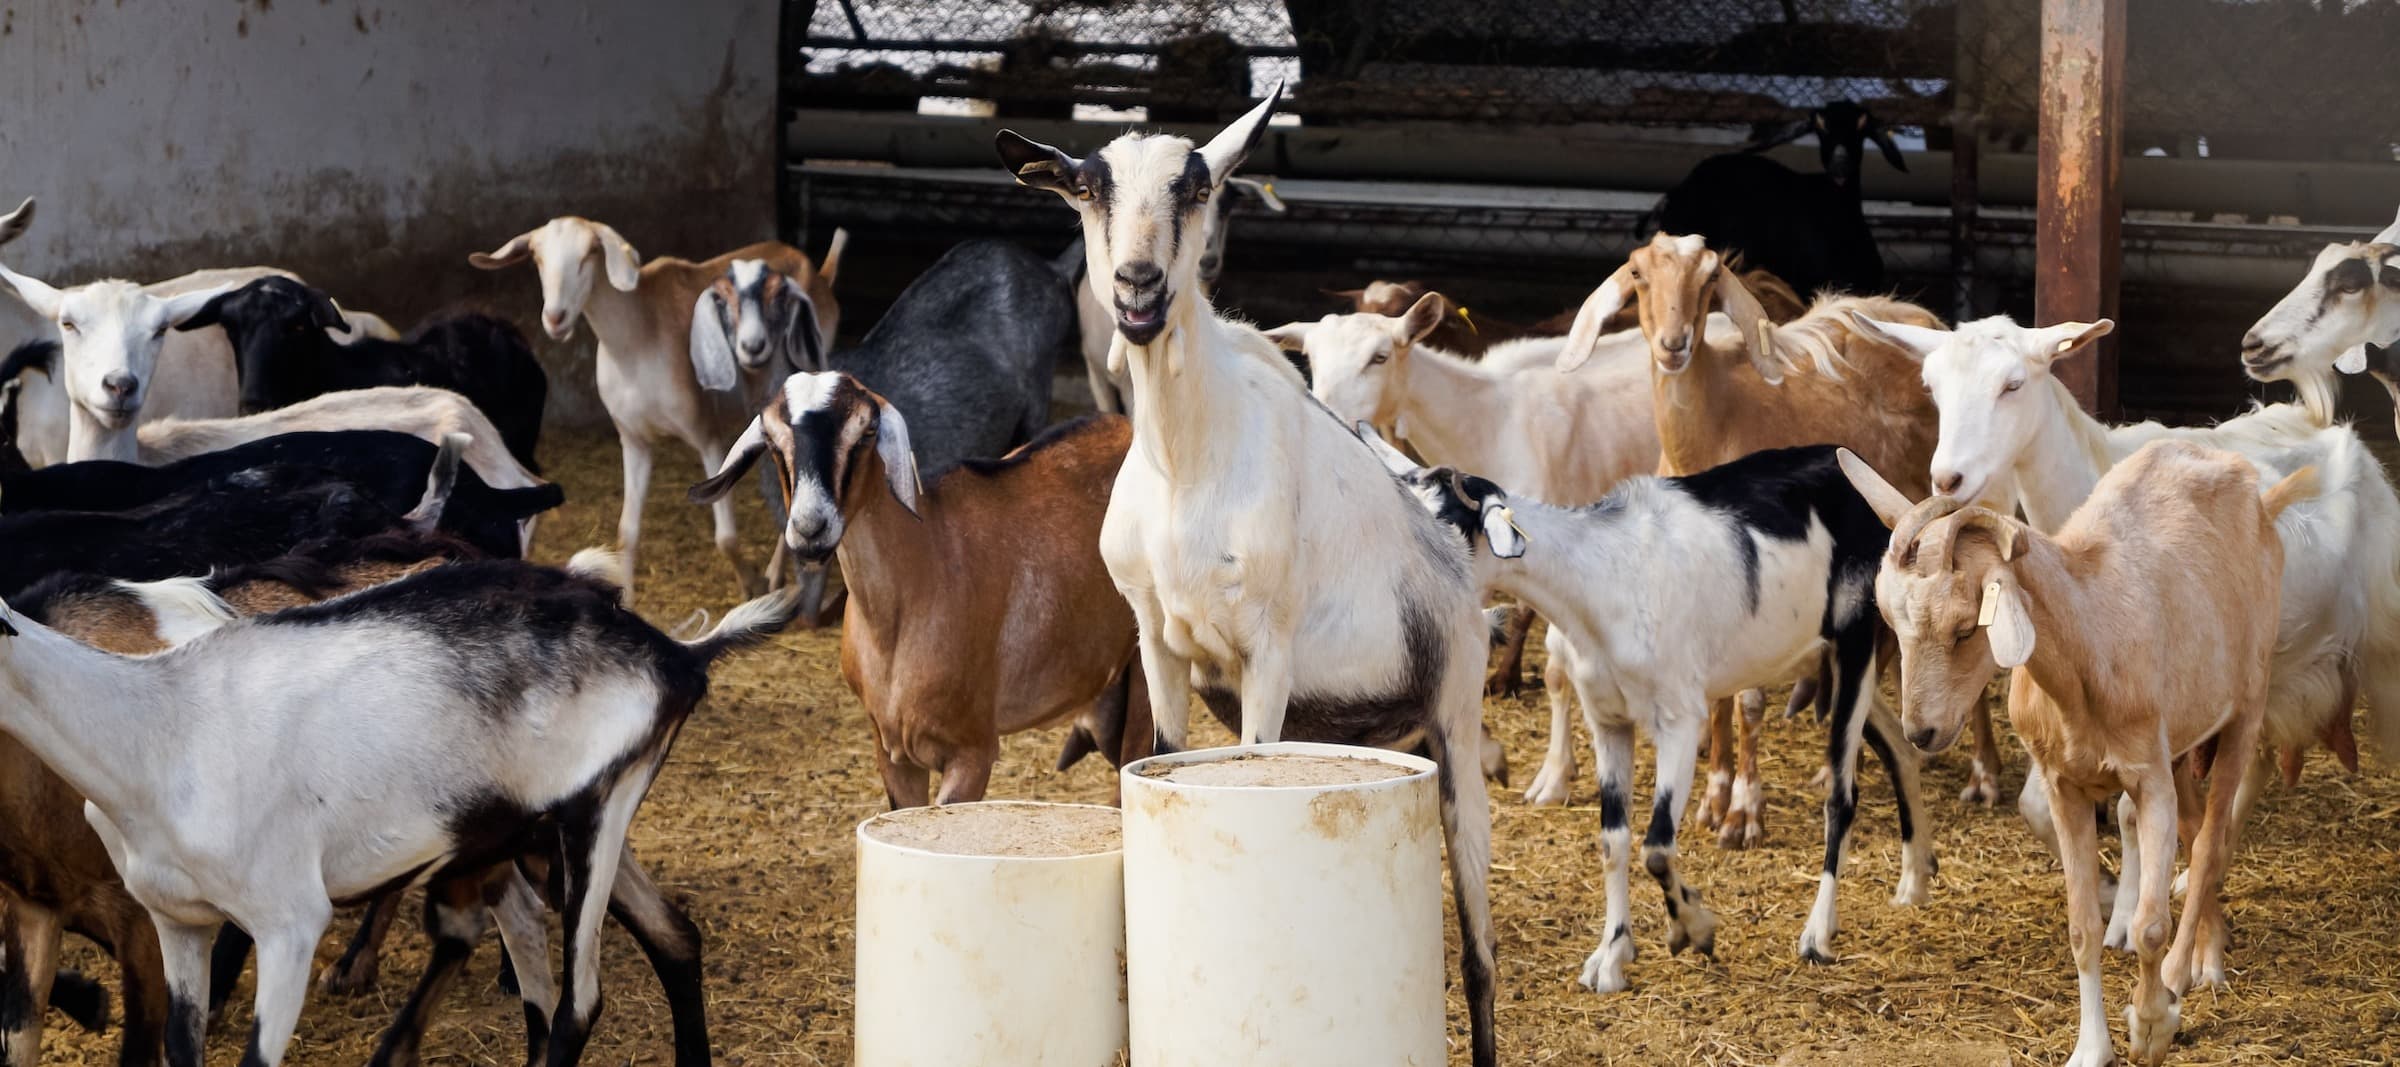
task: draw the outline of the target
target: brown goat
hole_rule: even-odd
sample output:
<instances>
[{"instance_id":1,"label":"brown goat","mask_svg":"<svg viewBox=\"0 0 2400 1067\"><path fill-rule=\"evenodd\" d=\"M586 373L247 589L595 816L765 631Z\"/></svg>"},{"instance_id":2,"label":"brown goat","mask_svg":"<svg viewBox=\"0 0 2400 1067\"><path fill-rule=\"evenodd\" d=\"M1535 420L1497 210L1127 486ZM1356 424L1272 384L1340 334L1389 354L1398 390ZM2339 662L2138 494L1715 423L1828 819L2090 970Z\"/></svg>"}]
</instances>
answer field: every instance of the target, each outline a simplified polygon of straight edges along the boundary
<instances>
[{"instance_id":1,"label":"brown goat","mask_svg":"<svg viewBox=\"0 0 2400 1067\"><path fill-rule=\"evenodd\" d=\"M1901 640L1903 728L1917 748L1935 752L1953 742L1996 671L2011 670L2008 713L2046 783L2065 876L2071 946L2078 970L2080 1033L2072 1064L2101 1064L2113 1058L2100 978L2104 932L2093 806L2119 793L2128 881L2140 871L2138 901L2117 907L2139 961L2128 1029L2134 1060L2151 1065L2165 1058L2179 1023L2178 999L2194 984L2222 984L2227 939L2220 894L2237 811L2238 773L2213 774L2192 852L2187 902L2170 947L2170 908L2180 820L2180 761L2214 738L2217 757L2234 769L2248 766L2264 724L2279 616L2258 606L2277 602L2284 556L2274 517L2288 505L2316 494L2316 468L2304 466L2261 494L2255 466L2242 456L2183 441L2156 441L2112 468L2053 537L1993 511L1942 497L1917 505L1850 454L1842 457L1845 473L1894 533L1877 580L1877 605Z\"/></svg>"},{"instance_id":2,"label":"brown goat","mask_svg":"<svg viewBox=\"0 0 2400 1067\"><path fill-rule=\"evenodd\" d=\"M1087 727L1089 736L1120 738L1113 761L1147 755L1152 737L1134 658L1135 620L1101 560L1099 538L1111 491L1131 440L1130 422L1105 414L1061 424L999 460L969 460L931 486L919 488L903 414L847 374L795 374L743 435L723 469L691 490L696 503L722 498L761 456L772 455L793 503L783 539L804 561L837 555L848 589L841 645L842 674L869 714L879 771L893 808L982 799L1002 735L1053 724L1092 707L1115 686L1128 687L1123 728Z\"/></svg>"},{"instance_id":3,"label":"brown goat","mask_svg":"<svg viewBox=\"0 0 2400 1067\"><path fill-rule=\"evenodd\" d=\"M1479 358L1489 347L1525 337L1554 337L1567 335L1577 318L1578 311L1561 312L1528 326L1471 311L1418 280L1394 281L1377 280L1360 289L1334 290L1329 293L1348 301L1356 312L1403 318L1420 299L1432 294L1440 300L1438 324L1420 342L1470 359ZM1790 286L1765 269L1743 269L1737 259L1727 263L1756 298L1771 322L1783 323L1806 312L1808 306ZM1638 326L1635 308L1621 308L1602 324L1602 332L1611 333Z\"/></svg>"},{"instance_id":4,"label":"brown goat","mask_svg":"<svg viewBox=\"0 0 2400 1067\"><path fill-rule=\"evenodd\" d=\"M1847 445L1881 470L1900 472L1904 486L1922 495L1938 433L1938 411L1919 380L1920 367L1909 352L1856 331L1846 313L1852 309L1938 327L1938 317L1909 303L1878 297L1822 297L1799 318L1777 327L1758 296L1698 237L1660 234L1640 249L1585 302L1560 358L1562 368L1578 367L1594 348L1602 328L1631 297L1651 349L1654 410L1661 441L1660 475L1691 475L1764 449L1828 443ZM1765 701L1756 691L1742 695L1737 764L1733 702L1720 702L1711 718L1711 770L1703 818L1727 847L1746 847L1762 838L1763 795L1757 780L1756 737ZM1986 717L1977 727L1977 764L1968 795L1987 804L1996 800L1997 751ZM1721 308L1735 323L1741 340L1730 349L1706 337L1706 315Z\"/></svg>"}]
</instances>

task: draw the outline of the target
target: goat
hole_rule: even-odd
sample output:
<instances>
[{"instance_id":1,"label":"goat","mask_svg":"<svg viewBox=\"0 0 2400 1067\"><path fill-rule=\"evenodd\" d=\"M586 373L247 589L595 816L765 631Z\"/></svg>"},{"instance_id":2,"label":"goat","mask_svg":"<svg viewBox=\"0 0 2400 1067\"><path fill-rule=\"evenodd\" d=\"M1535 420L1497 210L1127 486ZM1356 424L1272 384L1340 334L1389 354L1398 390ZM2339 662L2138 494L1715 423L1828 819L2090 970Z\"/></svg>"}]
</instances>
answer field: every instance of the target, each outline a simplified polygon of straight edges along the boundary
<instances>
[{"instance_id":1,"label":"goat","mask_svg":"<svg viewBox=\"0 0 2400 1067\"><path fill-rule=\"evenodd\" d=\"M493 316L470 313L441 316L420 324L405 342L365 338L343 345L326 333L344 326L344 315L325 294L291 278L269 276L213 298L177 325L179 331L220 327L235 350L241 409L246 415L283 407L330 392L384 386L427 386L448 389L467 398L493 422L505 447L529 470L540 470L535 456L548 387L547 378L517 327Z\"/></svg>"},{"instance_id":2,"label":"goat","mask_svg":"<svg viewBox=\"0 0 2400 1067\"><path fill-rule=\"evenodd\" d=\"M99 460L65 464L0 476L0 516L46 511L121 511L142 507L199 484L249 468L281 464L325 470L353 482L374 499L395 512L407 511L417 499L435 462L438 446L408 434L377 429L285 433L154 467ZM519 524L564 502L562 489L549 483L518 489L493 489L470 469L462 473L441 517L440 526L465 538L484 554L502 558L520 555Z\"/></svg>"},{"instance_id":3,"label":"goat","mask_svg":"<svg viewBox=\"0 0 2400 1067\"><path fill-rule=\"evenodd\" d=\"M1070 285L1075 289L1079 348L1084 360L1086 376L1098 412L1109 414L1126 414L1127 382L1121 369L1113 368L1109 353L1116 335L1114 317L1092 285L1081 284L1080 269L1085 256L1081 248L1072 245L1061 259L1074 265L1068 269ZM1274 213L1283 214L1289 209L1270 182L1231 176L1224 185L1226 196L1212 198L1200 222L1203 241L1198 277L1203 291L1212 293L1222 272L1223 257L1229 234L1229 214L1237 194L1246 194Z\"/></svg>"},{"instance_id":4,"label":"goat","mask_svg":"<svg viewBox=\"0 0 2400 1067\"><path fill-rule=\"evenodd\" d=\"M1675 234L1698 234L1720 252L1736 253L1785 281L1798 293L1812 295L1829 288L1864 295L1884 289L1883 263L1862 212L1861 170L1865 143L1872 139L1893 169L1906 172L1905 160L1883 125L1861 105L1839 99L1814 110L1780 132L1735 153L1721 154L1703 160L1661 199L1653 214L1656 229ZM1823 174L1802 174L1757 153L1761 149L1813 134L1818 142Z\"/></svg>"},{"instance_id":5,"label":"goat","mask_svg":"<svg viewBox=\"0 0 2400 1067\"><path fill-rule=\"evenodd\" d=\"M1439 349L1429 341L1449 307L1439 293L1427 293L1397 318L1373 314L1329 315L1314 323L1292 323L1266 332L1281 345L1300 345L1316 372L1310 390L1346 423L1366 422L1387 433L1405 425L1407 440L1430 462L1480 472L1548 500L1579 504L1597 500L1624 478L1657 469L1660 454L1647 385L1647 365L1638 333L1612 336L1609 353L1590 371L1571 374L1554 369L1558 339L1530 338L1495 346L1479 364ZM1573 654L1560 630L1551 630L1547 693L1553 717L1544 765L1524 794L1528 803L1547 806L1568 801L1574 775L1568 682ZM1487 692L1514 678L1512 649L1521 649L1531 613L1516 613Z\"/></svg>"},{"instance_id":6,"label":"goat","mask_svg":"<svg viewBox=\"0 0 2400 1067\"><path fill-rule=\"evenodd\" d=\"M2355 432L2344 426L2325 426L2295 404L2274 405L2208 428L2167 428L2151 422L2110 428L2087 416L2051 367L2114 328L2110 320L2027 329L1997 315L1945 331L1862 318L1858 324L1914 351L1923 364L1922 379L1941 413L1940 438L1930 474L1945 496L1974 500L1991 485L2010 484L2027 520L2038 530L2058 531L2114 466L2152 440L2177 439L2236 452L2257 465L2261 478L2281 478L2304 465L2315 468L2323 493L2283 513L2279 523L2284 554L2277 643L2266 697L2264 742L2288 752L2302 751L2337 719L2346 720L2361 689L2384 744L2400 746L2400 497ZM2051 843L2048 794L2030 779L2019 800L2022 813L2046 843ZM2241 826L2269 776L2263 761L2254 766L2227 765L2244 776L2233 825ZM2137 878L2120 882L2119 901L2131 902ZM2111 944L2122 944L2122 923L2112 923Z\"/></svg>"},{"instance_id":7,"label":"goat","mask_svg":"<svg viewBox=\"0 0 2400 1067\"><path fill-rule=\"evenodd\" d=\"M799 558L813 562L838 554L849 593L842 629L841 670L875 729L877 766L893 808L982 800L1002 735L1051 724L1091 706L1119 681L1130 683L1135 623L1099 555L1103 516L1132 434L1122 417L1100 416L1059 426L1001 460L971 460L920 490L910 424L898 407L845 374L804 372L790 377L732 449L725 467L690 490L696 503L727 494L763 455L786 477L793 507L780 537ZM1106 753L1115 764L1148 754L1147 729L1124 729L1124 748ZM938 790L928 794L928 774L938 777Z\"/></svg>"},{"instance_id":8,"label":"goat","mask_svg":"<svg viewBox=\"0 0 2400 1067\"><path fill-rule=\"evenodd\" d=\"M1884 298L1822 297L1801 317L1781 326L1771 323L1746 285L1699 236L1660 233L1587 298L1560 358L1562 367L1579 366L1605 323L1630 295L1651 349L1653 402L1662 448L1661 474L1692 474L1762 449L1839 442L1883 462L1878 469L1921 471L1931 456L1938 431L1937 413L1917 381L1918 366L1908 351L1857 331L1845 315L1852 308L1935 326L1941 320L1920 307ZM1720 829L1721 844L1739 848L1762 837L1763 794L1757 783L1755 747L1764 694L1743 695L1737 763L1732 706L1721 704L1712 723L1711 772L1704 822ZM1998 754L1987 718L1978 722L1975 761L1963 799L1988 805L1997 801ZM1737 326L1734 344L1721 344L1700 326L1714 303Z\"/></svg>"},{"instance_id":9,"label":"goat","mask_svg":"<svg viewBox=\"0 0 2400 1067\"><path fill-rule=\"evenodd\" d=\"M2303 280L2245 332L2240 353L2245 374L2259 382L2290 381L2300 401L2319 423L2330 425L2336 418L2337 372L2355 374L2370 370L2367 345L2387 346L2400 341L2400 220L2373 242L2330 244L2320 251ZM2383 377L2395 397L2400 397L2400 386Z\"/></svg>"},{"instance_id":10,"label":"goat","mask_svg":"<svg viewBox=\"0 0 2400 1067\"><path fill-rule=\"evenodd\" d=\"M1082 160L1004 129L995 140L1000 159L1018 182L1062 195L1080 214L1092 294L1111 303L1134 403L1133 442L1113 490L1099 540L1102 557L1138 621L1138 644L1161 748L1182 746L1193 689L1249 743L1294 737L1423 749L1435 760L1461 940L1461 964L1475 1067L1495 1064L1493 941L1487 883L1490 824L1487 795L1470 767L1482 722L1480 692L1488 635L1459 537L1412 504L1350 433L1306 393L1299 372L1257 331L1219 320L1199 287L1197 234L1208 203L1258 140L1281 92L1281 85L1203 147L1176 136L1127 134Z\"/></svg>"},{"instance_id":11,"label":"goat","mask_svg":"<svg viewBox=\"0 0 2400 1067\"><path fill-rule=\"evenodd\" d=\"M2250 459L2186 441L2158 440L2109 470L2053 536L1951 496L1916 504L1851 455L1842 468L1894 533L1875 579L1877 604L1901 640L1903 727L1918 748L1937 752L1956 738L1968 707L1979 705L1993 673L2010 670L2009 717L2043 774L2064 868L2070 939L2078 973L2080 1027L2071 1067L2100 1067L2113 1059L2101 988L2101 872L2090 806L2124 790L2118 809L2127 845L2124 882L2143 887L2129 921L2139 965L2127 1024L2134 1059L2152 1065L2164 1059L2180 1021L2179 999L2193 984L2222 985L2227 937L2219 893L2240 814L2228 774L2213 774L2193 853L2189 896L2169 949L2170 891L2178 840L2178 760L2213 738L2218 758L2245 766L2261 734L2277 637L2276 618L2258 609L2283 581L2277 515L2316 492L2313 470L2303 466L2264 492Z\"/></svg>"},{"instance_id":12,"label":"goat","mask_svg":"<svg viewBox=\"0 0 2400 1067\"><path fill-rule=\"evenodd\" d=\"M87 798L95 829L158 930L169 998L168 1060L179 1067L198 1065L210 939L221 922L239 922L256 940L260 972L250 1062L280 1063L306 994L311 958L334 904L404 881L429 881L438 898L478 900L485 875L541 824L554 825L561 845L568 987L546 1032L533 1034L552 1064L576 1063L600 1008L596 935L608 894L592 890L616 884L625 832L681 725L706 692L708 666L725 653L760 642L793 615L791 595L746 602L702 640L677 643L632 615L609 584L512 560L447 565L336 600L233 623L139 662L94 650L22 617L0 649L0 679L25 698L0 704L0 725ZM226 777L221 755L272 743L281 774ZM79 696L96 690L124 697L98 706ZM182 713L165 723L149 710L166 703ZM538 956L511 949L531 972ZM346 845L372 836L374 849Z\"/></svg>"},{"instance_id":13,"label":"goat","mask_svg":"<svg viewBox=\"0 0 2400 1067\"><path fill-rule=\"evenodd\" d=\"M1577 310L1565 311L1528 326L1473 312L1418 281L1375 281L1360 289L1334 291L1330 294L1351 302L1355 312L1400 317L1427 295L1441 298L1439 323L1422 342L1464 358L1480 358L1488 349L1522 339L1564 337L1572 328ZM1769 271L1743 268L1730 256L1728 265L1739 273L1746 288L1758 299L1768 320L1781 324L1806 312L1806 302ZM1622 309L1602 324L1602 332L1610 334L1639 327L1638 318L1633 309Z\"/></svg>"},{"instance_id":14,"label":"goat","mask_svg":"<svg viewBox=\"0 0 2400 1067\"><path fill-rule=\"evenodd\" d=\"M1629 802L1635 726L1649 733L1657 750L1657 794L1644 840L1644 864L1665 895L1670 953L1690 947L1713 956L1717 916L1677 874L1675 844L1710 703L1830 657L1828 755L1833 781L1825 805L1825 850L1816 900L1797 946L1801 958L1829 964L1838 923L1835 892L1856 807L1856 763L1861 740L1873 745L1892 773L1899 798L1903 869L1892 903L1921 904L1935 864L1919 801L1915 761L1899 758L1899 724L1877 700L1878 625L1870 581L1888 534L1836 467L1833 446L1762 451L1697 475L1630 478L1588 508L1556 507L1449 468L1421 469L1360 424L1360 434L1429 511L1460 530L1474 548L1477 577L1486 588L1517 596L1565 632L1575 653L1570 666L1598 763L1608 915L1603 940L1586 962L1580 982L1596 992L1622 992L1635 951L1628 920Z\"/></svg>"},{"instance_id":15,"label":"goat","mask_svg":"<svg viewBox=\"0 0 2400 1067\"><path fill-rule=\"evenodd\" d=\"M508 240L492 252L469 254L471 265L494 271L532 258L539 276L543 298L542 327L553 340L566 341L579 319L589 318L594 336L597 389L620 438L624 489L616 546L625 564L624 597L633 603L641 517L653 469L653 445L663 439L680 440L697 451L704 470L722 465L725 447L753 413L737 396L704 391L695 377L690 350L693 313L698 296L738 259L760 260L798 281L811 298L827 348L838 330L839 306L832 291L834 257L829 256L822 275L803 252L779 242L759 242L699 263L666 256L645 262L625 239L608 226L575 216L561 216ZM731 500L720 500L714 508L714 543L733 569L744 595L753 595L764 586L762 573L742 559ZM595 286L595 269L607 280Z\"/></svg>"}]
</instances>

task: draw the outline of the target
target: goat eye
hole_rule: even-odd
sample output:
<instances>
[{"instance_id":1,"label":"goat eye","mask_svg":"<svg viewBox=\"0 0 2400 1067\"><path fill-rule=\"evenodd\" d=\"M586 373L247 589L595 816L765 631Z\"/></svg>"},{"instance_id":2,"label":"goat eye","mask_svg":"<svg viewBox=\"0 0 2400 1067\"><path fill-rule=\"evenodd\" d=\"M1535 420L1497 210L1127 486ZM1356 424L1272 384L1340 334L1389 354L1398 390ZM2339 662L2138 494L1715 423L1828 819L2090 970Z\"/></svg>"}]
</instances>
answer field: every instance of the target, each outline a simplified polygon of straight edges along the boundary
<instances>
[{"instance_id":1,"label":"goat eye","mask_svg":"<svg viewBox=\"0 0 2400 1067\"><path fill-rule=\"evenodd\" d=\"M1967 627L1957 632L1954 636L1954 647L1962 647L1974 636L1975 628Z\"/></svg>"},{"instance_id":2,"label":"goat eye","mask_svg":"<svg viewBox=\"0 0 2400 1067\"><path fill-rule=\"evenodd\" d=\"M78 327L72 320L62 320L60 324L61 331L67 333L74 333L78 332Z\"/></svg>"},{"instance_id":3,"label":"goat eye","mask_svg":"<svg viewBox=\"0 0 2400 1067\"><path fill-rule=\"evenodd\" d=\"M1078 200L1087 201L1093 200L1095 195L1089 183L1079 182L1074 187L1074 192Z\"/></svg>"},{"instance_id":4,"label":"goat eye","mask_svg":"<svg viewBox=\"0 0 2400 1067\"><path fill-rule=\"evenodd\" d=\"M1195 204L1206 204L1209 200L1211 196L1211 190L1207 185L1202 185L1195 191L1193 199Z\"/></svg>"},{"instance_id":5,"label":"goat eye","mask_svg":"<svg viewBox=\"0 0 2400 1067\"><path fill-rule=\"evenodd\" d=\"M2010 379L2004 383L2002 391L2003 394L2013 393L2020 390L2025 384L2023 379Z\"/></svg>"}]
</instances>

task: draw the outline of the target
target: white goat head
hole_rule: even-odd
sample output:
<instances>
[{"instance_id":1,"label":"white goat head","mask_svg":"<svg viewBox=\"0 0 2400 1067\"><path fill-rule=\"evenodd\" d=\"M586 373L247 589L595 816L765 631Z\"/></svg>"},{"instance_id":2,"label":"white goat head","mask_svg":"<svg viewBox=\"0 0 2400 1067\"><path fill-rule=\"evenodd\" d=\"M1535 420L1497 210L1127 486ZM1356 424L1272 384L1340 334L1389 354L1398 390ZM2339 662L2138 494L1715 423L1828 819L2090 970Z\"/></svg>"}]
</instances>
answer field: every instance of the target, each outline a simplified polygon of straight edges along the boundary
<instances>
[{"instance_id":1,"label":"white goat head","mask_svg":"<svg viewBox=\"0 0 2400 1067\"><path fill-rule=\"evenodd\" d=\"M1311 368L1311 391L1346 423L1366 422L1387 431L1393 428L1406 387L1408 363L1412 348L1440 325L1449 302L1438 293L1426 293L1398 317L1367 313L1328 315L1313 323L1289 323L1264 332L1282 346L1301 348Z\"/></svg>"},{"instance_id":2,"label":"white goat head","mask_svg":"<svg viewBox=\"0 0 2400 1067\"><path fill-rule=\"evenodd\" d=\"M1199 263L1205 251L1210 204L1262 135L1283 87L1279 81L1264 100L1201 147L1178 136L1132 133L1117 138L1086 160L1004 129L996 137L996 147L1003 162L1021 184L1055 191L1079 212L1084 233L1089 283L1101 304L1113 308L1118 333L1132 345L1147 346L1165 331L1181 300L1189 301L1200 278Z\"/></svg>"},{"instance_id":3,"label":"white goat head","mask_svg":"<svg viewBox=\"0 0 2400 1067\"><path fill-rule=\"evenodd\" d=\"M793 279L758 259L735 259L725 273L700 292L694 308L689 340L690 357L700 386L722 392L736 388L740 373L760 373L779 365L783 370L817 372L827 369L825 338L813 300Z\"/></svg>"},{"instance_id":4,"label":"white goat head","mask_svg":"<svg viewBox=\"0 0 2400 1067\"><path fill-rule=\"evenodd\" d=\"M33 311L49 320L60 333L64 389L72 401L108 430L129 427L141 412L167 332L194 315L216 297L240 288L241 282L165 297L153 295L132 281L106 279L63 290L0 266L0 277Z\"/></svg>"},{"instance_id":5,"label":"white goat head","mask_svg":"<svg viewBox=\"0 0 2400 1067\"><path fill-rule=\"evenodd\" d=\"M612 288L629 293L638 286L640 257L633 247L611 227L579 217L562 216L514 237L490 253L470 253L469 262L480 269L495 270L532 258L539 274L543 296L542 327L553 340L565 340L571 333L593 289L595 260L599 263Z\"/></svg>"},{"instance_id":6,"label":"white goat head","mask_svg":"<svg viewBox=\"0 0 2400 1067\"><path fill-rule=\"evenodd\" d=\"M762 456L771 456L786 487L789 507L784 544L809 563L824 561L840 544L848 517L864 504L875 480L853 476L871 457L883 467L883 481L900 504L914 515L922 489L905 419L889 402L848 375L836 372L793 374L732 447L722 468L688 492L694 503L712 503L727 494Z\"/></svg>"},{"instance_id":7,"label":"white goat head","mask_svg":"<svg viewBox=\"0 0 2400 1067\"><path fill-rule=\"evenodd\" d=\"M1958 497L1936 496L1914 505L1854 453L1842 448L1837 455L1845 475L1893 534L1875 581L1876 603L1901 646L1901 715L1904 734L1923 752L1938 752L1955 743L1995 672L2022 666L2030 657L2036 640L2032 618L2011 565L2022 555L2033 534L2022 523L1987 509L1962 505Z\"/></svg>"},{"instance_id":8,"label":"white goat head","mask_svg":"<svg viewBox=\"0 0 2400 1067\"><path fill-rule=\"evenodd\" d=\"M2260 382L2295 381L2313 410L2324 404L2321 416L2330 417L2332 372L2358 373L2365 370L2364 345L2400 342L2400 245L2369 242L2328 245L2318 254L2304 279L2246 332L2242 340L2241 357L2246 375Z\"/></svg>"},{"instance_id":9,"label":"white goat head","mask_svg":"<svg viewBox=\"0 0 2400 1067\"><path fill-rule=\"evenodd\" d=\"M1394 477L1437 520L1461 534L1470 553L1480 558L1486 549L1496 559L1517 559L1523 556L1529 543L1514 521L1505 490L1489 480L1445 466L1424 468L1385 440L1370 423L1355 420L1352 430Z\"/></svg>"},{"instance_id":10,"label":"white goat head","mask_svg":"<svg viewBox=\"0 0 2400 1067\"><path fill-rule=\"evenodd\" d=\"M1963 323L1952 331L1879 321L1852 311L1849 318L1863 334L1909 352L1922 362L1922 378L1939 412L1938 440L1928 474L1937 496L1975 501L2011 469L2059 402L2057 391L2046 384L2054 360L2081 350L2113 329L2113 321L2069 322L2038 328L2021 327L2004 315Z\"/></svg>"}]
</instances>

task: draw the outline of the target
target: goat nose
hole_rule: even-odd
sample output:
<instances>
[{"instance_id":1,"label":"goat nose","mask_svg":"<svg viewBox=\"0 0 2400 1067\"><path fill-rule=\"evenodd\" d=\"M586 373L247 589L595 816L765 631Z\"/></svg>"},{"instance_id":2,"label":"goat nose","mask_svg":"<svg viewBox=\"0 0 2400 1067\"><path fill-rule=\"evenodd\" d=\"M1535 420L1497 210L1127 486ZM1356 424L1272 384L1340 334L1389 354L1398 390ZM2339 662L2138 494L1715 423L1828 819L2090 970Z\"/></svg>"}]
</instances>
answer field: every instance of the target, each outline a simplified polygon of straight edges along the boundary
<instances>
[{"instance_id":1,"label":"goat nose","mask_svg":"<svg viewBox=\"0 0 2400 1067\"><path fill-rule=\"evenodd\" d=\"M1955 494L1963 481L1963 474L1957 471L1936 471L1934 477L1934 487L1937 494L1947 496Z\"/></svg>"},{"instance_id":2,"label":"goat nose","mask_svg":"<svg viewBox=\"0 0 2400 1067\"><path fill-rule=\"evenodd\" d=\"M1909 738L1913 746L1921 750L1930 750L1937 736L1937 731L1931 727L1924 727L1910 733Z\"/></svg>"},{"instance_id":3,"label":"goat nose","mask_svg":"<svg viewBox=\"0 0 2400 1067\"><path fill-rule=\"evenodd\" d=\"M1163 280L1164 272L1156 263L1144 261L1121 265L1114 273L1114 279L1119 284L1135 290L1145 290L1155 287Z\"/></svg>"},{"instance_id":4,"label":"goat nose","mask_svg":"<svg viewBox=\"0 0 2400 1067\"><path fill-rule=\"evenodd\" d=\"M740 347L747 354L754 356L762 354L767 347L764 339L748 339L741 342Z\"/></svg>"},{"instance_id":5,"label":"goat nose","mask_svg":"<svg viewBox=\"0 0 2400 1067\"><path fill-rule=\"evenodd\" d=\"M102 389L109 397L122 399L131 396L138 387L138 379L126 372L114 372L105 376L101 383Z\"/></svg>"},{"instance_id":6,"label":"goat nose","mask_svg":"<svg viewBox=\"0 0 2400 1067\"><path fill-rule=\"evenodd\" d=\"M1664 346L1668 351L1681 353L1688 351L1691 345L1691 332L1686 332L1668 337L1663 342Z\"/></svg>"},{"instance_id":7,"label":"goat nose","mask_svg":"<svg viewBox=\"0 0 2400 1067\"><path fill-rule=\"evenodd\" d=\"M556 329L563 323L565 316L562 310L546 308L542 313L541 318L545 328Z\"/></svg>"}]
</instances>

